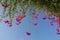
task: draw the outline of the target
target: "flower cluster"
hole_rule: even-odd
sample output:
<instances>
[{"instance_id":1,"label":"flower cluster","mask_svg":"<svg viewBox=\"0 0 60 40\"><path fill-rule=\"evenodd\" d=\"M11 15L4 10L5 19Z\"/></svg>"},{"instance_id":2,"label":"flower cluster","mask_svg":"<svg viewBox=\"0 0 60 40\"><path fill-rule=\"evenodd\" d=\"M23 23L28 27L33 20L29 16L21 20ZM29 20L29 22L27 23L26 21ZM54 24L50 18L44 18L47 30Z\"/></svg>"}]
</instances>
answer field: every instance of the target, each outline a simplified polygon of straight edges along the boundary
<instances>
[{"instance_id":1,"label":"flower cluster","mask_svg":"<svg viewBox=\"0 0 60 40\"><path fill-rule=\"evenodd\" d=\"M56 27L60 28L60 0L0 0L1 5L4 9L3 16L5 17L9 17L10 20L4 20L4 23L9 25L9 27L12 27L12 20L10 19L13 19L15 17L16 21L16 24L19 25L20 24L22 19L25 17L26 9L28 9L28 7L32 10L33 7L35 10L35 11L38 10L37 12L39 12L40 9L43 8L45 9L47 15L46 15L41 19L46 20L47 19L51 20L50 23L51 26L53 26L54 21L58 26ZM39 19L38 18L39 14L34 12L33 10L31 17L32 15L32 17L35 21ZM33 22L33 25L36 26L39 24L37 22ZM56 29L57 34L60 34L59 31L60 33L59 29ZM49 15L53 16L52 15L57 17L58 18L52 17L50 18ZM26 32L27 35L30 35L32 33ZM16 18L15 15L16 14L23 14L21 15L17 15ZM7 13L4 13L5 12ZM17 12L18 13L16 13L16 12ZM21 12L23 13L20 13Z\"/></svg>"},{"instance_id":2,"label":"flower cluster","mask_svg":"<svg viewBox=\"0 0 60 40\"><path fill-rule=\"evenodd\" d=\"M46 15L41 19L46 20L46 19L50 20L50 25L53 26L55 22L57 24L56 33L59 34L60 34L60 19L59 18L51 17Z\"/></svg>"},{"instance_id":3,"label":"flower cluster","mask_svg":"<svg viewBox=\"0 0 60 40\"><path fill-rule=\"evenodd\" d=\"M4 20L4 23L9 25L9 27L12 27L12 23L8 20Z\"/></svg>"}]
</instances>

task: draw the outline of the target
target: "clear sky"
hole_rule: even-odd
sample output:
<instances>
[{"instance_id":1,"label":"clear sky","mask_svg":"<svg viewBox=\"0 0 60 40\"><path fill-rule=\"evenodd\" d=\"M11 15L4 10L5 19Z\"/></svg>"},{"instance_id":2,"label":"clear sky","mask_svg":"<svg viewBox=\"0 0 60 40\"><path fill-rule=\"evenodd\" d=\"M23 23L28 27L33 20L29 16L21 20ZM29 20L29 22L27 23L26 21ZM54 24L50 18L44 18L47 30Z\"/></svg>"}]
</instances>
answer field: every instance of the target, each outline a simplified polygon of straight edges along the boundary
<instances>
[{"instance_id":1,"label":"clear sky","mask_svg":"<svg viewBox=\"0 0 60 40\"><path fill-rule=\"evenodd\" d=\"M60 40L60 35L57 35L55 32L56 26L55 22L53 26L50 26L49 22L51 22L47 19L48 20L43 20L42 18L44 15L45 11L43 10L39 13L41 13L39 16L37 21L35 21L39 23L38 24L37 26L34 26L30 23L29 23L28 19L29 21L29 16L28 15L23 19L21 24L20 25L16 25L15 23L15 19L13 20L13 24L12 28L10 28L5 24L2 22L4 21L0 22L0 40ZM26 36L25 32L27 31L31 32L31 35L30 36ZM2 10L0 7L0 14L2 13L1 9ZM27 14L29 14L29 10L27 10Z\"/></svg>"}]
</instances>

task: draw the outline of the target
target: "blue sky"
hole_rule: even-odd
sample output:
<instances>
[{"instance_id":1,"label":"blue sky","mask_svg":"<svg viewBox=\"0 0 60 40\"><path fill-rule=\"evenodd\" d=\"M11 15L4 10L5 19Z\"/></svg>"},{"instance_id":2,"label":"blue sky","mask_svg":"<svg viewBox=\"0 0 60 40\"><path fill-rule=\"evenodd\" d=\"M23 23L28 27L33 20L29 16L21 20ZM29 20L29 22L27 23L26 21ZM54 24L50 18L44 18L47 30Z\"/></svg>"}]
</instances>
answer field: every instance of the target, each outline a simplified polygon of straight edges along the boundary
<instances>
[{"instance_id":1,"label":"blue sky","mask_svg":"<svg viewBox=\"0 0 60 40\"><path fill-rule=\"evenodd\" d=\"M57 35L55 32L56 26L55 22L53 26L50 26L49 22L51 22L47 19L48 20L42 20L42 18L44 15L45 11L43 10L39 13L41 13L39 16L38 20L35 22L38 22L38 25L37 26L33 26L30 22L29 24L29 16L28 15L23 19L21 24L20 25L16 25L15 23L15 19L13 20L13 24L12 28L10 28L5 24L2 22L4 21L0 22L0 40L60 40L60 35ZM31 32L31 35L30 36L26 36L25 32L27 31ZM29 14L29 10L27 10L27 14ZM1 9L2 10L0 7L0 13L2 13Z\"/></svg>"}]
</instances>

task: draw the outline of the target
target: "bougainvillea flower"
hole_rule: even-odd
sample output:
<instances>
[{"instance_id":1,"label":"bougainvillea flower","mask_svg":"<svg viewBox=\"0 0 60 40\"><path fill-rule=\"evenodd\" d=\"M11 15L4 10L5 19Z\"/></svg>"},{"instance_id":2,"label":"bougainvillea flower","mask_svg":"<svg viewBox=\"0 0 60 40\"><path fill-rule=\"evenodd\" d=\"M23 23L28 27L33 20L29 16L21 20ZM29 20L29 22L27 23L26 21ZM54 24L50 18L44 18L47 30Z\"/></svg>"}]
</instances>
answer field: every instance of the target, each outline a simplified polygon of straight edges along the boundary
<instances>
[{"instance_id":1,"label":"bougainvillea flower","mask_svg":"<svg viewBox=\"0 0 60 40\"><path fill-rule=\"evenodd\" d=\"M16 23L18 26L21 22L21 20L25 17L23 16L16 16Z\"/></svg>"},{"instance_id":2,"label":"bougainvillea flower","mask_svg":"<svg viewBox=\"0 0 60 40\"><path fill-rule=\"evenodd\" d=\"M53 22L56 20L51 20L50 23L51 26L53 26Z\"/></svg>"},{"instance_id":3,"label":"bougainvillea flower","mask_svg":"<svg viewBox=\"0 0 60 40\"><path fill-rule=\"evenodd\" d=\"M11 26L12 28L12 24L8 24L10 28Z\"/></svg>"},{"instance_id":4,"label":"bougainvillea flower","mask_svg":"<svg viewBox=\"0 0 60 40\"><path fill-rule=\"evenodd\" d=\"M21 20L19 16L16 16L16 21L19 22L21 21L19 20Z\"/></svg>"},{"instance_id":5,"label":"bougainvillea flower","mask_svg":"<svg viewBox=\"0 0 60 40\"><path fill-rule=\"evenodd\" d=\"M6 8L6 5L4 4L2 4L2 7Z\"/></svg>"},{"instance_id":6,"label":"bougainvillea flower","mask_svg":"<svg viewBox=\"0 0 60 40\"><path fill-rule=\"evenodd\" d=\"M59 33L55 33L59 35L60 33L58 32Z\"/></svg>"},{"instance_id":7,"label":"bougainvillea flower","mask_svg":"<svg viewBox=\"0 0 60 40\"><path fill-rule=\"evenodd\" d=\"M48 16L46 15L41 19L46 20Z\"/></svg>"},{"instance_id":8,"label":"bougainvillea flower","mask_svg":"<svg viewBox=\"0 0 60 40\"><path fill-rule=\"evenodd\" d=\"M38 23L33 23L34 26L37 26Z\"/></svg>"},{"instance_id":9,"label":"bougainvillea flower","mask_svg":"<svg viewBox=\"0 0 60 40\"><path fill-rule=\"evenodd\" d=\"M4 23L9 23L9 20L4 20Z\"/></svg>"},{"instance_id":10,"label":"bougainvillea flower","mask_svg":"<svg viewBox=\"0 0 60 40\"><path fill-rule=\"evenodd\" d=\"M53 21L52 22L51 20L50 25L53 26Z\"/></svg>"},{"instance_id":11,"label":"bougainvillea flower","mask_svg":"<svg viewBox=\"0 0 60 40\"><path fill-rule=\"evenodd\" d=\"M35 12L32 12L32 15L35 15Z\"/></svg>"},{"instance_id":12,"label":"bougainvillea flower","mask_svg":"<svg viewBox=\"0 0 60 40\"><path fill-rule=\"evenodd\" d=\"M58 34L60 34L60 31L57 27L56 32Z\"/></svg>"},{"instance_id":13,"label":"bougainvillea flower","mask_svg":"<svg viewBox=\"0 0 60 40\"><path fill-rule=\"evenodd\" d=\"M35 15L32 15L35 21L36 20L38 19L38 14L33 14Z\"/></svg>"},{"instance_id":14,"label":"bougainvillea flower","mask_svg":"<svg viewBox=\"0 0 60 40\"><path fill-rule=\"evenodd\" d=\"M8 24L9 27L12 27L12 23L8 20L4 20L4 23Z\"/></svg>"},{"instance_id":15,"label":"bougainvillea flower","mask_svg":"<svg viewBox=\"0 0 60 40\"><path fill-rule=\"evenodd\" d=\"M48 18L43 17L42 19L44 20Z\"/></svg>"},{"instance_id":16,"label":"bougainvillea flower","mask_svg":"<svg viewBox=\"0 0 60 40\"><path fill-rule=\"evenodd\" d=\"M55 21L55 19L53 19L50 21L50 25L53 26L53 24Z\"/></svg>"},{"instance_id":17,"label":"bougainvillea flower","mask_svg":"<svg viewBox=\"0 0 60 40\"><path fill-rule=\"evenodd\" d=\"M16 16L16 22L20 22L24 17L22 16Z\"/></svg>"},{"instance_id":18,"label":"bougainvillea flower","mask_svg":"<svg viewBox=\"0 0 60 40\"><path fill-rule=\"evenodd\" d=\"M56 32L59 32L59 29L57 27Z\"/></svg>"},{"instance_id":19,"label":"bougainvillea flower","mask_svg":"<svg viewBox=\"0 0 60 40\"><path fill-rule=\"evenodd\" d=\"M26 32L26 36L27 34L28 36L32 34L30 32Z\"/></svg>"},{"instance_id":20,"label":"bougainvillea flower","mask_svg":"<svg viewBox=\"0 0 60 40\"><path fill-rule=\"evenodd\" d=\"M32 11L32 15L35 21L36 20L38 19L38 14L37 14L33 12Z\"/></svg>"},{"instance_id":21,"label":"bougainvillea flower","mask_svg":"<svg viewBox=\"0 0 60 40\"><path fill-rule=\"evenodd\" d=\"M58 19L57 18L55 22L58 24L60 24L60 20Z\"/></svg>"},{"instance_id":22,"label":"bougainvillea flower","mask_svg":"<svg viewBox=\"0 0 60 40\"><path fill-rule=\"evenodd\" d=\"M38 14L36 14L33 16L36 21L38 18Z\"/></svg>"},{"instance_id":23,"label":"bougainvillea flower","mask_svg":"<svg viewBox=\"0 0 60 40\"><path fill-rule=\"evenodd\" d=\"M9 21L8 26L11 27L12 27L12 23Z\"/></svg>"}]
</instances>

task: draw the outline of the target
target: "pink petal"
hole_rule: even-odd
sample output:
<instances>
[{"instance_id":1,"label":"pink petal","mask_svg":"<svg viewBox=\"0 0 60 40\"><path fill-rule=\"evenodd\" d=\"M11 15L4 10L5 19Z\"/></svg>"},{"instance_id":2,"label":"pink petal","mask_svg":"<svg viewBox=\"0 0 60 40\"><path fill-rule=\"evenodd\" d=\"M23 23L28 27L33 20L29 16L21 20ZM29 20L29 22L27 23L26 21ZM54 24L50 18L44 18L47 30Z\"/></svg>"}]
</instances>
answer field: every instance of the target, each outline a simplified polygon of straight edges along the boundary
<instances>
[{"instance_id":1,"label":"pink petal","mask_svg":"<svg viewBox=\"0 0 60 40\"><path fill-rule=\"evenodd\" d=\"M56 32L59 32L59 29L56 29Z\"/></svg>"},{"instance_id":2,"label":"pink petal","mask_svg":"<svg viewBox=\"0 0 60 40\"><path fill-rule=\"evenodd\" d=\"M38 14L34 14L36 15L33 15L34 20L37 20L38 18Z\"/></svg>"},{"instance_id":3,"label":"pink petal","mask_svg":"<svg viewBox=\"0 0 60 40\"><path fill-rule=\"evenodd\" d=\"M33 13L32 11L32 15L35 15L34 11Z\"/></svg>"},{"instance_id":4,"label":"pink petal","mask_svg":"<svg viewBox=\"0 0 60 40\"><path fill-rule=\"evenodd\" d=\"M56 32L59 36L60 32L58 31L60 31L57 27Z\"/></svg>"},{"instance_id":5,"label":"pink petal","mask_svg":"<svg viewBox=\"0 0 60 40\"><path fill-rule=\"evenodd\" d=\"M57 18L55 22L58 24L59 24L59 20Z\"/></svg>"},{"instance_id":6,"label":"pink petal","mask_svg":"<svg viewBox=\"0 0 60 40\"><path fill-rule=\"evenodd\" d=\"M39 18L36 16L34 16L34 19L37 20Z\"/></svg>"},{"instance_id":7,"label":"pink petal","mask_svg":"<svg viewBox=\"0 0 60 40\"><path fill-rule=\"evenodd\" d=\"M54 22L57 20L53 19L50 21Z\"/></svg>"},{"instance_id":8,"label":"pink petal","mask_svg":"<svg viewBox=\"0 0 60 40\"><path fill-rule=\"evenodd\" d=\"M26 36L27 34L28 36L32 34L30 32L26 32Z\"/></svg>"},{"instance_id":9,"label":"pink petal","mask_svg":"<svg viewBox=\"0 0 60 40\"><path fill-rule=\"evenodd\" d=\"M43 20L48 19L44 17L43 19L42 17Z\"/></svg>"},{"instance_id":10,"label":"pink petal","mask_svg":"<svg viewBox=\"0 0 60 40\"><path fill-rule=\"evenodd\" d=\"M50 22L50 25L53 26L53 22Z\"/></svg>"},{"instance_id":11,"label":"pink petal","mask_svg":"<svg viewBox=\"0 0 60 40\"><path fill-rule=\"evenodd\" d=\"M48 16L46 15L41 19L46 20Z\"/></svg>"},{"instance_id":12,"label":"pink petal","mask_svg":"<svg viewBox=\"0 0 60 40\"><path fill-rule=\"evenodd\" d=\"M56 19L56 21L54 21L58 24L60 24L60 19Z\"/></svg>"},{"instance_id":13,"label":"pink petal","mask_svg":"<svg viewBox=\"0 0 60 40\"><path fill-rule=\"evenodd\" d=\"M32 15L35 21L36 20L38 19L38 15L40 15L35 13L36 12L32 12Z\"/></svg>"},{"instance_id":14,"label":"pink petal","mask_svg":"<svg viewBox=\"0 0 60 40\"><path fill-rule=\"evenodd\" d=\"M10 22L8 23L9 27L12 27L12 23Z\"/></svg>"},{"instance_id":15,"label":"pink petal","mask_svg":"<svg viewBox=\"0 0 60 40\"><path fill-rule=\"evenodd\" d=\"M50 23L51 26L53 26L53 22L55 22L55 20L53 18Z\"/></svg>"},{"instance_id":16,"label":"pink petal","mask_svg":"<svg viewBox=\"0 0 60 40\"><path fill-rule=\"evenodd\" d=\"M6 8L6 5L2 4L2 7Z\"/></svg>"},{"instance_id":17,"label":"pink petal","mask_svg":"<svg viewBox=\"0 0 60 40\"><path fill-rule=\"evenodd\" d=\"M25 17L23 16L16 16L16 21L19 22Z\"/></svg>"},{"instance_id":18,"label":"pink petal","mask_svg":"<svg viewBox=\"0 0 60 40\"><path fill-rule=\"evenodd\" d=\"M19 16L16 16L16 21L19 22L20 20Z\"/></svg>"},{"instance_id":19,"label":"pink petal","mask_svg":"<svg viewBox=\"0 0 60 40\"><path fill-rule=\"evenodd\" d=\"M33 23L34 26L37 26L37 23Z\"/></svg>"},{"instance_id":20,"label":"pink petal","mask_svg":"<svg viewBox=\"0 0 60 40\"><path fill-rule=\"evenodd\" d=\"M9 23L9 20L4 20L4 23Z\"/></svg>"},{"instance_id":21,"label":"pink petal","mask_svg":"<svg viewBox=\"0 0 60 40\"><path fill-rule=\"evenodd\" d=\"M60 33L58 32L59 33L55 33L59 35Z\"/></svg>"}]
</instances>

